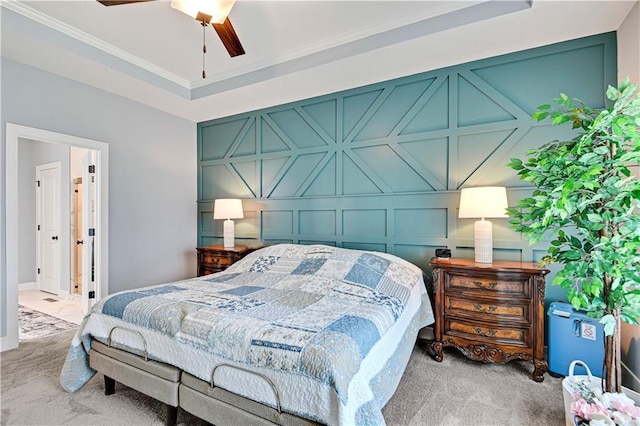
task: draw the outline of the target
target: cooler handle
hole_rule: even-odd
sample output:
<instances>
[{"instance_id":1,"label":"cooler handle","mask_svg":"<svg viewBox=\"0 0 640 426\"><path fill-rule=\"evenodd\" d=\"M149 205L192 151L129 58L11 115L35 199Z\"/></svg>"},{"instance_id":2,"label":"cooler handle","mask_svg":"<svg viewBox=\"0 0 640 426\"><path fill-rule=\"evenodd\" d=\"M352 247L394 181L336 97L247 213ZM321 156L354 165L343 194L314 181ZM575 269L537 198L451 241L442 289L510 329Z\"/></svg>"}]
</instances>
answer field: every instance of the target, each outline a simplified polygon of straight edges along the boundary
<instances>
[{"instance_id":1,"label":"cooler handle","mask_svg":"<svg viewBox=\"0 0 640 426\"><path fill-rule=\"evenodd\" d=\"M577 337L581 337L581 320L577 319L575 319L574 322L574 336Z\"/></svg>"},{"instance_id":2,"label":"cooler handle","mask_svg":"<svg viewBox=\"0 0 640 426\"><path fill-rule=\"evenodd\" d=\"M569 377L573 377L574 375L574 368L576 364L579 364L585 368L586 370L589 382L591 382L592 378L592 374L587 364L584 362L580 360L575 360L570 363L569 370Z\"/></svg>"}]
</instances>

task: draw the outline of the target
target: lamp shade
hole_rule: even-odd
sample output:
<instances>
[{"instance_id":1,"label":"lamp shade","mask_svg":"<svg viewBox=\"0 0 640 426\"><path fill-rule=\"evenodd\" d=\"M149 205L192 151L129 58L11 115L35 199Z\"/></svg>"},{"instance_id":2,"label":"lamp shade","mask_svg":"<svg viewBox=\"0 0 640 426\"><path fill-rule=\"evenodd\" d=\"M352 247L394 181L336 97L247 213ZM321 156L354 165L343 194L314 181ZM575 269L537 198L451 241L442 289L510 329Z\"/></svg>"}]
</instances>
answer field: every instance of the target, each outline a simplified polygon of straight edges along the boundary
<instances>
[{"instance_id":1,"label":"lamp shade","mask_svg":"<svg viewBox=\"0 0 640 426\"><path fill-rule=\"evenodd\" d=\"M223 24L236 0L171 0L171 7L195 18L201 13L212 17L210 23Z\"/></svg>"},{"instance_id":2,"label":"lamp shade","mask_svg":"<svg viewBox=\"0 0 640 426\"><path fill-rule=\"evenodd\" d=\"M244 218L243 214L242 203L240 199L216 199L214 202L214 219L235 219Z\"/></svg>"},{"instance_id":3,"label":"lamp shade","mask_svg":"<svg viewBox=\"0 0 640 426\"><path fill-rule=\"evenodd\" d=\"M505 187L475 187L462 189L461 193L458 218L502 218L507 217L506 210L508 206L507 196Z\"/></svg>"}]
</instances>

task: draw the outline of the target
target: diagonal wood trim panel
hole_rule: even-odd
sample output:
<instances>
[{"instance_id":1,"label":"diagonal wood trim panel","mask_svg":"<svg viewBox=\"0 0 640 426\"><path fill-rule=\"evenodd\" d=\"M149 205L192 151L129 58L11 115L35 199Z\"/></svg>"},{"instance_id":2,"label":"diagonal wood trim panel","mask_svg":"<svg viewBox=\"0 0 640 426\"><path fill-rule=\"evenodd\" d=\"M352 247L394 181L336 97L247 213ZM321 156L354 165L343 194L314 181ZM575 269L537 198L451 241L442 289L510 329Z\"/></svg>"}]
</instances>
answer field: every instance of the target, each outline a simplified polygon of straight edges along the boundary
<instances>
[{"instance_id":1,"label":"diagonal wood trim panel","mask_svg":"<svg viewBox=\"0 0 640 426\"><path fill-rule=\"evenodd\" d=\"M456 218L460 188L487 185L507 186L511 205L531 192L506 165L510 157L522 157L528 149L570 135L570 129L537 123L529 119L538 105L549 102L563 92L594 107L604 107L606 85L616 83L616 33L607 33L419 74L315 98L198 124L198 161L199 245L221 243L222 222L213 220L213 200L225 197L243 198L246 218L235 222L237 242L252 245L280 242L318 243L391 252L426 268L437 247L449 247L459 257L473 257L473 220ZM494 220L494 258L504 260L538 261L546 249L544 242L531 247L509 228L506 220Z\"/></svg>"}]
</instances>

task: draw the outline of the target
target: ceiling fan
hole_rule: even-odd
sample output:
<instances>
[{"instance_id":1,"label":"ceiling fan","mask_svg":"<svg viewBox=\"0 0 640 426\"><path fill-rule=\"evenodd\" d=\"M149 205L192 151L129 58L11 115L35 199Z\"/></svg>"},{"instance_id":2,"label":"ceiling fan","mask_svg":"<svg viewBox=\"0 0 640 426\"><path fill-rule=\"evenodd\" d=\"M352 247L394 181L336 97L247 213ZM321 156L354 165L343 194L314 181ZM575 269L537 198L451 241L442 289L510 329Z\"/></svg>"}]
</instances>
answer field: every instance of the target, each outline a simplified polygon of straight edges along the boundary
<instances>
[{"instance_id":1,"label":"ceiling fan","mask_svg":"<svg viewBox=\"0 0 640 426\"><path fill-rule=\"evenodd\" d=\"M233 57L245 54L244 49L228 17L228 15L236 0L172 0L170 6L194 18L202 24L205 28L210 23L218 35L230 56ZM96 0L105 6L112 6L150 1L154 0ZM203 45L203 53L206 53L206 47Z\"/></svg>"}]
</instances>

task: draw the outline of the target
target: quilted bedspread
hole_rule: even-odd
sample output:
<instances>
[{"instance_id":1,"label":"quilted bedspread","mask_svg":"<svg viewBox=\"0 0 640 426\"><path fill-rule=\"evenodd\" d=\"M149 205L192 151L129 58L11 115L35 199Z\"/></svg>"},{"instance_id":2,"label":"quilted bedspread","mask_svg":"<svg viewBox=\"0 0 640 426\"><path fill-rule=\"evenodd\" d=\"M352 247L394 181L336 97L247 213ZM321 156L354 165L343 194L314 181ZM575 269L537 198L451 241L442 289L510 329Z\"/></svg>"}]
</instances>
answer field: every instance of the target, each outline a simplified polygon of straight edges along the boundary
<instances>
[{"instance_id":1,"label":"quilted bedspread","mask_svg":"<svg viewBox=\"0 0 640 426\"><path fill-rule=\"evenodd\" d=\"M173 364L208 382L214 365L223 361L261 372L285 388L305 387L320 395L298 398L281 389L283 409L325 423L384 423L380 411L397 386L419 328L434 321L422 278L422 271L410 263L388 254L344 249L319 245L312 246L279 244L255 251L223 272L198 278L114 294L98 302L80 328L69 352L61 378L63 388L76 392L95 373L87 366L88 335L106 338L110 328L125 322L130 329L145 333L149 354L155 359ZM269 398L237 390L253 398L269 404ZM393 380L381 377L384 369L397 372ZM133 340L123 337L122 345L135 348ZM229 377L228 382L239 382L252 380ZM354 385L365 386L365 390L357 389ZM376 387L380 388L381 395L376 395ZM370 354L377 360L366 360Z\"/></svg>"}]
</instances>

